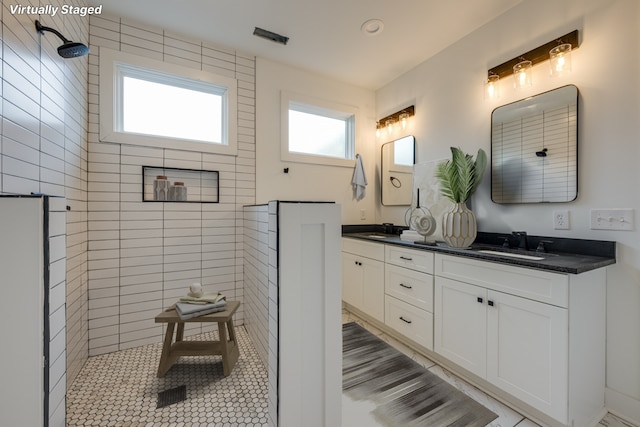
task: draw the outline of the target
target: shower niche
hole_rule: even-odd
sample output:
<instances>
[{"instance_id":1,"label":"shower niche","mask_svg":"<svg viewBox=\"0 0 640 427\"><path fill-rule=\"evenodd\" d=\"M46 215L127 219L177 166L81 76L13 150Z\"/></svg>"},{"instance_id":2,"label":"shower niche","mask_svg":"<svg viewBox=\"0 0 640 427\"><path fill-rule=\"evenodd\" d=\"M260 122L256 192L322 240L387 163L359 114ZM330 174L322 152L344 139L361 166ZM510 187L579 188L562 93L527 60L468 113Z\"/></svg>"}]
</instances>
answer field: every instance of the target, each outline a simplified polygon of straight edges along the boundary
<instances>
[{"instance_id":1,"label":"shower niche","mask_svg":"<svg viewBox=\"0 0 640 427\"><path fill-rule=\"evenodd\" d=\"M217 171L177 168L142 166L142 202L203 203L219 203L219 172Z\"/></svg>"}]
</instances>

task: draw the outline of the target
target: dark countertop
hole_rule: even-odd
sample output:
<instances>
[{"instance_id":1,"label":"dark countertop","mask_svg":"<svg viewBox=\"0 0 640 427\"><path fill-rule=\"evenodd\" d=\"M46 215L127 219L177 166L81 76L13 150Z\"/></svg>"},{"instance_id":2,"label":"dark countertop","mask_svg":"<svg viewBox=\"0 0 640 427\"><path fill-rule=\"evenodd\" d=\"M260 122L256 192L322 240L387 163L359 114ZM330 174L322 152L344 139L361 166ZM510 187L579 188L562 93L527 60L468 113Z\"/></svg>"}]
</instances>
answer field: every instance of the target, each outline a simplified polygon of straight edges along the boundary
<instances>
[{"instance_id":1,"label":"dark countertop","mask_svg":"<svg viewBox=\"0 0 640 427\"><path fill-rule=\"evenodd\" d=\"M615 264L615 242L579 239L572 239L538 236L527 236L529 247L535 248L540 241L544 241L549 252L526 251L521 249L508 249L503 247L501 242L509 235L501 233L487 233L479 232L475 242L470 249L458 249L449 247L444 242L439 242L435 245L428 245L402 240L399 235L403 228L398 228L390 230L378 225L344 225L341 236L429 251L523 267L555 272L578 274L610 265ZM516 258L499 254L479 252L482 248L502 252L507 252L536 257L545 257L541 260ZM370 237L374 235L385 237Z\"/></svg>"}]
</instances>

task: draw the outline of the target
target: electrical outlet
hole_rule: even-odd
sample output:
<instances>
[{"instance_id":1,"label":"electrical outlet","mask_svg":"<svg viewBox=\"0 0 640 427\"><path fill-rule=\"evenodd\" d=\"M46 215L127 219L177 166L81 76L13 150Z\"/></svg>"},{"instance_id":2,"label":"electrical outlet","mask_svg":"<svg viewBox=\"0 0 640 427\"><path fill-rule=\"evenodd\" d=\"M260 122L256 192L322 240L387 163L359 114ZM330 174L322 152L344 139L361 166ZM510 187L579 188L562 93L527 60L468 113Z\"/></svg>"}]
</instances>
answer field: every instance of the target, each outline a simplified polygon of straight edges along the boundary
<instances>
[{"instance_id":1,"label":"electrical outlet","mask_svg":"<svg viewBox=\"0 0 640 427\"><path fill-rule=\"evenodd\" d=\"M633 231L634 226L633 209L592 209L590 212L590 229L609 230Z\"/></svg>"},{"instance_id":2,"label":"electrical outlet","mask_svg":"<svg viewBox=\"0 0 640 427\"><path fill-rule=\"evenodd\" d=\"M566 230L570 229L570 219L568 210L564 210L560 211L553 211L553 228L557 230Z\"/></svg>"},{"instance_id":3,"label":"electrical outlet","mask_svg":"<svg viewBox=\"0 0 640 427\"><path fill-rule=\"evenodd\" d=\"M366 211L365 209L361 209L360 212L360 219L362 220L366 220Z\"/></svg>"}]
</instances>

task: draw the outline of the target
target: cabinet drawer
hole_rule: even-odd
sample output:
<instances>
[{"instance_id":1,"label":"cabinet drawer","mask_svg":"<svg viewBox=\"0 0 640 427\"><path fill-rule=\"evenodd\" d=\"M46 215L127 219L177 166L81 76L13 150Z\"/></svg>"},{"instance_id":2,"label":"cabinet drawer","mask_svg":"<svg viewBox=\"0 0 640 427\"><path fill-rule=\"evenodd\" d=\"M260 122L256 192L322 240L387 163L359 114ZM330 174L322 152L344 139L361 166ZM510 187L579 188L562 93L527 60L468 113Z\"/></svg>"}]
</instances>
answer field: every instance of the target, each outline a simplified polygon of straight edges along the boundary
<instances>
[{"instance_id":1,"label":"cabinet drawer","mask_svg":"<svg viewBox=\"0 0 640 427\"><path fill-rule=\"evenodd\" d=\"M466 258L437 254L435 258L435 265L436 275L472 284L518 296L562 307L568 307L568 275L555 273Z\"/></svg>"},{"instance_id":2,"label":"cabinet drawer","mask_svg":"<svg viewBox=\"0 0 640 427\"><path fill-rule=\"evenodd\" d=\"M404 302L391 296L387 295L385 298L385 324L392 328L401 334L430 350L433 350L433 314Z\"/></svg>"},{"instance_id":3,"label":"cabinet drawer","mask_svg":"<svg viewBox=\"0 0 640 427\"><path fill-rule=\"evenodd\" d=\"M387 263L431 274L433 273L433 264L434 256L432 252L410 249L392 245L385 245L385 259Z\"/></svg>"},{"instance_id":4,"label":"cabinet drawer","mask_svg":"<svg viewBox=\"0 0 640 427\"><path fill-rule=\"evenodd\" d=\"M428 274L396 266L392 265L388 265L385 271L385 293L419 308L431 312L433 311L433 276Z\"/></svg>"},{"instance_id":5,"label":"cabinet drawer","mask_svg":"<svg viewBox=\"0 0 640 427\"><path fill-rule=\"evenodd\" d=\"M343 252L348 252L354 254L381 261L384 261L384 244L364 241L362 240L346 238L342 238L342 248Z\"/></svg>"}]
</instances>

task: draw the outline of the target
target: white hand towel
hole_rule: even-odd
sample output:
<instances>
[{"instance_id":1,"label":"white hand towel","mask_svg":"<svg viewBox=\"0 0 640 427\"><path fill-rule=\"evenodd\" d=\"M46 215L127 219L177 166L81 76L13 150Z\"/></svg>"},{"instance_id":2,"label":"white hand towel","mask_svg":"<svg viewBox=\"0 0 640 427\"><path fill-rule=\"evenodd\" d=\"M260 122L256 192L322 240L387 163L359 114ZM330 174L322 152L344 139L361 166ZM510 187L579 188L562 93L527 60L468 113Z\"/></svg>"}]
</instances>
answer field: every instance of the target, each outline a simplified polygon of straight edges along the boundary
<instances>
[{"instance_id":1,"label":"white hand towel","mask_svg":"<svg viewBox=\"0 0 640 427\"><path fill-rule=\"evenodd\" d=\"M354 193L354 198L358 201L365 197L365 193L367 182L362 161L362 157L357 153L354 171L352 180L352 184Z\"/></svg>"},{"instance_id":2,"label":"white hand towel","mask_svg":"<svg viewBox=\"0 0 640 427\"><path fill-rule=\"evenodd\" d=\"M401 240L408 241L414 241L423 239L423 235L422 237L417 231L413 230L403 230L400 236Z\"/></svg>"}]
</instances>

